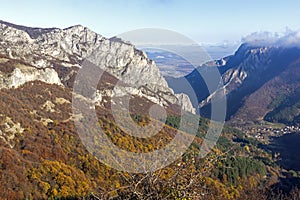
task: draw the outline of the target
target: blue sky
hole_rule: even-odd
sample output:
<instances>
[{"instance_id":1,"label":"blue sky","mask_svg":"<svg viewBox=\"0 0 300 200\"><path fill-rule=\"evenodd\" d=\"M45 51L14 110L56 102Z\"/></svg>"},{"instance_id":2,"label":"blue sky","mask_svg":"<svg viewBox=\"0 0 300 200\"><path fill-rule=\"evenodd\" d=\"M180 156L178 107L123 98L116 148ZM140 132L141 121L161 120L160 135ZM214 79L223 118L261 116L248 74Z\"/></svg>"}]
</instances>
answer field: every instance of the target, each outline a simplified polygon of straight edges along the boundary
<instances>
[{"instance_id":1,"label":"blue sky","mask_svg":"<svg viewBox=\"0 0 300 200\"><path fill-rule=\"evenodd\" d=\"M50 0L18 0L4 1L0 0L1 5L0 10L0 19L14 23L30 26L41 27L57 27L62 28L77 24L81 24L88 27L104 36L109 37L128 31L140 28L160 28L169 29L183 34L201 43L219 43L227 40L231 42L240 40L242 36L255 32L261 31L282 32L288 27L294 30L300 30L300 0L286 0L282 1L268 0L253 0L249 1L235 0L122 0Z\"/></svg>"}]
</instances>

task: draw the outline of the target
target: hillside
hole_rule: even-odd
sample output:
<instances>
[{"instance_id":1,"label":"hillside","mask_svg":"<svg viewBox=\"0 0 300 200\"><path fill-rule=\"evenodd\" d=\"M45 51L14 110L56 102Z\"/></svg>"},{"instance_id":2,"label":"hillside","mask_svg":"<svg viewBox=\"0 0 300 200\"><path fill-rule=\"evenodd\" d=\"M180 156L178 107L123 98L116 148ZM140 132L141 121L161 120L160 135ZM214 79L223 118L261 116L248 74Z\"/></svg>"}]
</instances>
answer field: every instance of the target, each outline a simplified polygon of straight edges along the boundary
<instances>
[{"instance_id":1,"label":"hillside","mask_svg":"<svg viewBox=\"0 0 300 200\"><path fill-rule=\"evenodd\" d=\"M200 111L204 116L209 117L210 113L210 95L203 79L200 75L209 76L212 68L217 68L221 74L224 86L226 90L227 102L227 119L234 125L238 126L247 124L256 123L265 119L274 122L278 122L291 123L297 120L299 111L295 101L299 96L297 90L300 85L300 66L299 62L300 58L300 49L297 47L287 47L278 45L260 46L255 46L251 44L242 44L235 54L220 60L208 63L199 68L183 78L188 80L196 92L198 99L198 104ZM180 79L167 78L170 87L176 92L180 92ZM286 101L293 101L292 105ZM279 115L290 115L280 117ZM283 118L289 118L288 120Z\"/></svg>"},{"instance_id":2,"label":"hillside","mask_svg":"<svg viewBox=\"0 0 300 200\"><path fill-rule=\"evenodd\" d=\"M45 83L41 81L32 81L15 88L0 90L1 96L0 104L1 108L1 145L0 149L1 165L0 169L1 173L0 198L16 199L33 198L43 199L48 198L78 198L92 194L102 198L129 199L147 199L146 194L156 199L167 197L171 199L182 196L187 193L195 195L195 199L199 199L202 193L209 194L214 198L227 199L237 198L243 194L243 190L238 189L240 184L244 184L243 179L251 176L252 183L257 185L266 173L266 168L262 158L257 159L252 156L258 152L268 160L270 156L249 143L246 149L243 143L233 143L232 136L243 138L243 134L231 129L226 129L218 145L206 159L200 159L197 155L204 135L208 125L208 121L204 119L200 120L199 132L192 145L182 158L165 168L154 173L144 174L132 174L124 172L119 172L103 164L88 152L81 142L73 122L81 118L72 114L71 100L72 94L70 89L61 85ZM97 106L97 113L100 125L114 144L128 151L139 152L150 152L167 144L174 136L180 120L176 113L179 107L170 107L166 125L156 136L147 139L135 138L130 136L121 130L116 124L110 111L110 103ZM140 126L149 123L150 117L141 115L142 110L154 104L145 98L136 97L133 101L131 115ZM247 174L242 171L235 175L231 170L224 171L222 166L231 165L238 170L245 170L246 165L239 166L236 162L247 163L252 162L251 168L247 169ZM108 74L101 79L101 86L113 83L117 79ZM240 159L232 163L230 154L225 153L229 151ZM189 183L191 174L195 182ZM19 65L18 61L14 60L14 65ZM250 190L255 188L244 185ZM214 167L216 161L218 168ZM228 178L224 179L225 174Z\"/></svg>"},{"instance_id":3,"label":"hillside","mask_svg":"<svg viewBox=\"0 0 300 200\"><path fill-rule=\"evenodd\" d=\"M292 172L286 174L274 157L274 151L264 148L264 143L236 129L226 126L216 145L205 158L200 158L200 148L215 141L204 140L211 121L196 115L189 99L185 94L175 92L170 88L153 61L147 58L145 54L132 45L117 38L108 39L80 25L62 29L53 28L47 29L33 28L0 22L0 145L0 199L215 199L271 199L276 193L281 179L287 179ZM112 155L110 147L117 146L124 152L129 154L158 152L171 145L165 157L161 157L152 163L146 162L143 156L138 160L126 159L126 166L133 170L116 170L116 166L112 167L104 164L98 155L107 155L108 160L118 164L126 156L116 153ZM126 123L125 118L134 121L131 125L142 128L149 125L150 129L135 133L148 135L152 137L139 137L122 128L120 121ZM95 110L95 116L77 114L74 110L75 99L80 99L83 105L89 105L85 110ZM123 113L124 107L116 107L115 111L121 113L119 122L112 108L130 95L127 113ZM149 111L154 105L162 107L166 110L166 122ZM185 152L172 143L180 132ZM181 130L182 113L187 114L192 121L185 121L188 128ZM162 161L169 164L154 171L149 170ZM292 184L284 190L286 198L289 198L291 188L298 184ZM190 146L185 146L185 139L194 137ZM189 132L196 118L196 132ZM83 75L83 79L78 79L81 69L87 69ZM75 85L80 85L83 93L77 93ZM92 88L87 83L100 79ZM102 134L93 128L94 124L103 130ZM106 137L112 146L103 146ZM91 122L78 127L78 122L85 121ZM80 136L79 127L84 130L85 137ZM144 169L143 173L136 173L135 169ZM93 149L88 145L87 140L93 142ZM154 136L150 131L159 130ZM179 155L174 161L172 155ZM279 108L282 103L275 105Z\"/></svg>"}]
</instances>

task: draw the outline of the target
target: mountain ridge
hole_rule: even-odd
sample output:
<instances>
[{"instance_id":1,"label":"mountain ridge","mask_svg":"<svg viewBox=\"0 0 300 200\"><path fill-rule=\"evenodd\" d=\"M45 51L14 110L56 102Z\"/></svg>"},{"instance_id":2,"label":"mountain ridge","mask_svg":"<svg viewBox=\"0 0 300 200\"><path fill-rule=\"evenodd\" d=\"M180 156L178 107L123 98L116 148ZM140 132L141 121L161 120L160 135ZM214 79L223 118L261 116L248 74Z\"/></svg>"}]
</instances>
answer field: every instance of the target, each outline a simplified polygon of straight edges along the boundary
<instances>
[{"instance_id":1,"label":"mountain ridge","mask_svg":"<svg viewBox=\"0 0 300 200\"><path fill-rule=\"evenodd\" d=\"M179 133L190 135L189 128L181 130L181 108L172 102L191 101L184 96L176 96L161 77L155 63L145 57L142 52L116 38L107 39L80 26L76 26L66 30L58 29L43 34L34 39L26 32L0 24L0 108L0 199L180 199L184 198L201 199L251 199L255 198L264 199L269 192L263 192L278 182L282 171L273 159L272 152L263 150L259 146L264 144L242 132L230 127L225 126L217 143L206 157L200 158L201 145L207 146L205 139L207 131L211 125L208 119L200 118L192 145L186 146L186 152L169 165L154 172L148 170L143 174L124 172L108 166L96 158L102 152L117 163L124 154L114 153L110 156L110 147L114 145L126 152L147 154L163 149L172 143ZM121 128L112 110L112 105L125 95L130 94L129 116L140 127L150 125L150 129L145 129L145 134L153 133L153 129L161 128L159 132L147 138L135 137L127 130ZM86 110L95 110L96 120L94 124L82 124L84 131L97 147L89 151L78 131L75 122L82 122L83 115L75 113L72 104L74 96L85 102L93 103ZM74 83L80 70L84 69L86 60L94 67L95 71L88 71L91 75L86 77L87 82L91 79L97 79L98 72L102 74L92 99L86 99L84 95L74 94ZM148 111L155 103L165 106L167 114L166 122L154 119ZM148 168L142 154L139 161L128 158L125 164L133 168ZM151 165L170 160L173 155L166 155L156 159ZM103 146L104 141L102 136L106 136L111 143ZM103 132L92 128L96 123ZM176 146L171 152L179 152ZM83 117L88 120L95 115ZM184 123L190 126L191 120ZM221 61L220 66L228 62ZM263 188L252 187L259 185ZM141 87L134 87L140 83ZM150 124L154 121L159 123Z\"/></svg>"},{"instance_id":2,"label":"mountain ridge","mask_svg":"<svg viewBox=\"0 0 300 200\"><path fill-rule=\"evenodd\" d=\"M168 87L167 83L160 73L155 63L147 58L145 53L137 49L133 45L118 39L108 39L94 32L87 28L80 25L72 26L64 29L52 28L48 29L34 28L16 25L2 21L0 24L0 30L1 40L0 53L14 59L22 60L35 67L44 69L49 68L54 73L60 71L68 71L68 74L64 74L64 77L59 77L62 82L68 82L68 78L72 77L80 67L84 59L88 59L101 68L132 87L136 87L145 86L146 90L141 90L149 100L155 98L160 105L177 104L181 105L188 111L195 113L195 109L192 106L187 96L183 94L174 94L173 90Z\"/></svg>"},{"instance_id":3,"label":"mountain ridge","mask_svg":"<svg viewBox=\"0 0 300 200\"><path fill-rule=\"evenodd\" d=\"M257 122L264 119L264 117L269 111L267 101L269 105L276 95L267 96L267 93L260 93L259 98L253 94L265 87L267 88L271 81L276 85L284 84L284 87L273 87L274 94L279 93L278 88L293 89L300 86L299 82L300 78L298 74L299 68L300 50L297 46L261 45L255 44L255 45L244 43L239 48L233 55L214 61L209 62L199 67L191 73L184 77L188 80L196 92L198 98L198 102L193 102L194 106L199 106L202 114L208 118L210 115L210 102L211 96L208 91L205 83L201 75L205 75L209 76L212 68L217 68L222 76L222 81L226 90L227 100L227 119L235 124L247 122ZM181 89L178 83L179 79L167 78L168 83L175 92L180 92ZM268 101L261 100L264 103L257 103L257 99L264 99ZM279 79L288 79L285 81L279 81ZM294 80L292 84L287 81ZM297 76L292 79L291 76ZM292 66L294 62L296 65ZM249 104L252 100L254 102Z\"/></svg>"}]
</instances>

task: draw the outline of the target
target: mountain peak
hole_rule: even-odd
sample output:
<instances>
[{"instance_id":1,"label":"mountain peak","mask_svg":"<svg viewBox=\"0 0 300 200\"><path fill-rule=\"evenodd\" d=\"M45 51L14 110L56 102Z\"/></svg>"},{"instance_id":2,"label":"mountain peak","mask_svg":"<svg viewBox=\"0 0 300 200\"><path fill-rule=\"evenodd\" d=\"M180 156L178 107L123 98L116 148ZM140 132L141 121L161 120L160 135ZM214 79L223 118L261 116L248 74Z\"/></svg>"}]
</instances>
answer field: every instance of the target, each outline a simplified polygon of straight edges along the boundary
<instances>
[{"instance_id":1,"label":"mountain peak","mask_svg":"<svg viewBox=\"0 0 300 200\"><path fill-rule=\"evenodd\" d=\"M0 24L2 24L12 28L20 30L25 32L33 39L35 39L42 34L44 34L52 31L57 29L59 28L34 28L21 25L17 25L12 23L0 20Z\"/></svg>"},{"instance_id":2,"label":"mountain peak","mask_svg":"<svg viewBox=\"0 0 300 200\"><path fill-rule=\"evenodd\" d=\"M62 29L58 29L61 31L65 31L77 33L80 32L84 32L92 34L96 34L95 32L88 28L82 25L78 24L79 25L75 25Z\"/></svg>"},{"instance_id":3,"label":"mountain peak","mask_svg":"<svg viewBox=\"0 0 300 200\"><path fill-rule=\"evenodd\" d=\"M172 90L167 84L166 80L164 79L155 63L148 59L146 55L128 42L124 42L121 38L114 37L110 39L105 38L100 35L81 25L72 26L64 29L52 28L47 29L27 27L13 24L6 22L2 22L3 26L0 26L0 33L3 36L0 48L0 54L4 55L12 59L16 59L27 63L36 68L35 70L50 68L60 71L60 78L62 82L69 82L72 78L84 60L88 60L97 66L131 87L136 87L140 88L141 95L151 101L161 105L176 104L185 104L188 102L187 98L177 98ZM183 109L191 106L182 105Z\"/></svg>"},{"instance_id":4,"label":"mountain peak","mask_svg":"<svg viewBox=\"0 0 300 200\"><path fill-rule=\"evenodd\" d=\"M81 25L82 24L79 24L71 26L67 28L64 29L75 29L73 28L78 29L76 28L82 29L87 28Z\"/></svg>"}]
</instances>

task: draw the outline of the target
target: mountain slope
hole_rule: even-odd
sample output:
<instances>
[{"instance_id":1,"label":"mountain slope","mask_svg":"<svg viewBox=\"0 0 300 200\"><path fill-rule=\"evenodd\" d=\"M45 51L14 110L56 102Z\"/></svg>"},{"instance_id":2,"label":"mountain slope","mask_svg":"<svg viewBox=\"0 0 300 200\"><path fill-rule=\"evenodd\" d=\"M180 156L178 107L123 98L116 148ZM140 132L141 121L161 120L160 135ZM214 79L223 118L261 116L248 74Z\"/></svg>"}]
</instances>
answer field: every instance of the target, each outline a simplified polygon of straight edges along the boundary
<instances>
[{"instance_id":1,"label":"mountain slope","mask_svg":"<svg viewBox=\"0 0 300 200\"><path fill-rule=\"evenodd\" d=\"M110 149L102 146L103 140L99 135L105 135L115 145L127 152L149 153L165 147L176 137L181 120L181 108L192 111L188 98L184 95L176 95L168 86L154 63L133 46L117 38L107 39L81 26L76 26L65 29L46 29L32 28L0 22L0 168L0 199L179 199L191 197L195 199L236 199L252 189L245 180L252 179L251 183L256 184L266 180L266 165L263 160L271 162L269 153L259 149L248 141L244 134L232 128L226 128L217 145L206 158L200 158L199 151L209 125L209 120L200 118L197 134L192 144L182 156L168 166L155 172L140 174L118 171L97 160L95 156L99 153L107 153ZM88 109L95 108L97 117L95 124L99 124L104 133L99 134L90 126L83 127L94 132L89 136L97 146L92 153L84 146L76 128L75 124L83 119L82 115L73 113L72 100L73 95L93 104ZM130 93L129 117L141 128L151 123L151 128L146 130L147 134L157 128L157 124L162 126L156 134L148 138L132 137L128 131L121 128L112 111L112 105L125 96ZM73 87L79 70L84 68L85 59L92 63L102 75L91 100L74 93ZM150 117L149 110L155 104L160 104L166 108L167 119L165 124L158 120ZM126 165L143 168L147 164L128 159ZM86 77L87 82L99 75L92 70L92 75ZM114 160L119 160L119 154L109 157ZM168 156L163 156L161 160L170 160ZM227 154L233 150L234 155ZM172 150L178 153L178 148ZM152 125L153 120L158 123ZM247 141L247 148L243 148ZM259 158L254 156L260 154Z\"/></svg>"},{"instance_id":2,"label":"mountain slope","mask_svg":"<svg viewBox=\"0 0 300 200\"><path fill-rule=\"evenodd\" d=\"M209 121L202 118L200 122L199 130L191 146L184 155L169 166L154 173L142 174L133 174L117 171L103 164L90 153L86 149L77 133L74 122L83 116L72 115L72 90L61 85L48 83L38 80L34 80L23 84L15 88L4 88L0 89L0 193L0 199L57 199L61 198L78 199L94 199L98 197L102 199L141 199L149 195L149 199L174 199L193 195L194 199L210 199L202 194L206 192L214 196L211 199L235 199L243 193L239 185L249 177L255 184L265 179L266 167L260 158L254 158L238 143L234 143L231 138L236 137L242 141L243 134L233 129L226 128L223 134L222 139L206 159L202 159L198 156L199 148L203 140L200 136L206 133ZM101 128L113 144L129 152L149 152L162 148L175 137L180 119L177 115L181 108L175 105L167 108L169 118L161 131L151 138L141 138L133 137L118 127L111 112L111 100L107 97L103 97L103 101L96 106L98 121ZM133 95L130 113L138 125L143 126L151 120L145 113L154 103L145 98ZM119 80L105 72L100 81L99 89L111 87ZM269 159L269 155L248 143L252 151L259 151L260 155ZM226 154L229 150L234 152L234 158ZM19 61L13 59L14 65L20 66ZM234 166L232 170L221 166ZM98 138L94 137L95 142L101 143ZM127 161L133 167L135 163ZM243 165L243 163L253 163L250 165ZM243 189L248 188L250 186L244 185ZM219 177L229 177L224 180ZM0 68L3 69L1 62Z\"/></svg>"},{"instance_id":3,"label":"mountain slope","mask_svg":"<svg viewBox=\"0 0 300 200\"><path fill-rule=\"evenodd\" d=\"M299 114L299 108L295 108L295 113L286 113L286 117L291 119L285 120L279 116L276 120L276 117L272 117L282 110L286 110L293 106L299 101L300 95L298 91L300 87L300 59L299 59L286 66L282 72L275 76L264 84L258 89L254 92L248 96L246 98L243 105L239 109L236 114L232 117L231 122L242 122L246 123L248 121L260 121L264 119L268 121L275 122L279 122L287 124L292 123L296 119ZM297 102L285 102L292 100Z\"/></svg>"},{"instance_id":4,"label":"mountain slope","mask_svg":"<svg viewBox=\"0 0 300 200\"><path fill-rule=\"evenodd\" d=\"M190 103L187 97L182 99L183 94L175 95L172 89L170 89L153 61L149 60L143 52L138 50L132 45L115 38L107 39L96 33L80 25L75 26L64 29L50 28L52 29L42 29L25 27L11 24L3 21L0 25L0 53L5 57L22 61L35 68L38 75L27 79L29 80L38 79L38 76L41 71L48 70L47 74L53 73L56 76L55 72L57 72L60 80L66 87L71 87L75 77L76 71L80 68L83 61L86 59L130 86L137 89L146 97L162 105L179 104L183 106L187 111L195 112ZM25 79L14 78L14 84L19 85L24 83ZM20 74L19 68L17 71L13 71L10 76L15 77L15 73ZM29 71L26 76L21 69L21 76L28 77ZM4 87L12 87L15 85L12 84ZM60 84L56 77L55 77L56 83Z\"/></svg>"},{"instance_id":5,"label":"mountain slope","mask_svg":"<svg viewBox=\"0 0 300 200\"><path fill-rule=\"evenodd\" d=\"M300 67L299 63L300 55L300 49L296 47L287 47L274 45L264 46L260 46L248 44L242 44L234 55L225 58L221 60L207 63L183 78L188 80L196 92L198 99L197 103L193 102L194 106L199 105L202 114L205 116L210 116L210 96L204 81L201 75L210 76L210 72L212 68L217 68L221 74L227 96L227 120L236 123L242 123L258 121L263 119L265 115L273 109L270 105L277 95L287 95L292 94L295 89L299 87L300 78L299 73ZM180 93L181 89L178 83L181 79L167 79L169 84L175 91Z\"/></svg>"}]
</instances>

